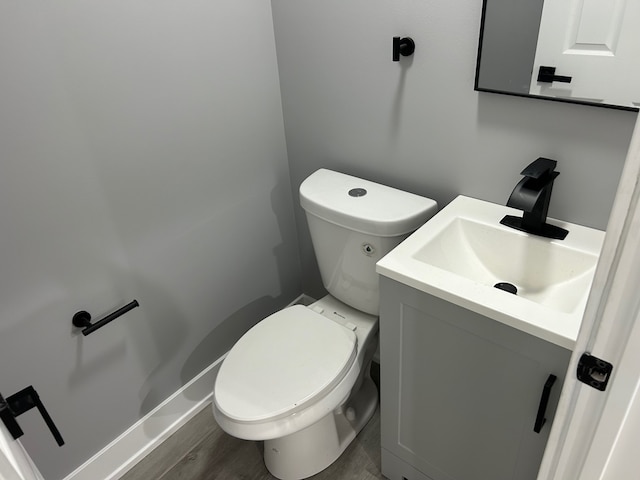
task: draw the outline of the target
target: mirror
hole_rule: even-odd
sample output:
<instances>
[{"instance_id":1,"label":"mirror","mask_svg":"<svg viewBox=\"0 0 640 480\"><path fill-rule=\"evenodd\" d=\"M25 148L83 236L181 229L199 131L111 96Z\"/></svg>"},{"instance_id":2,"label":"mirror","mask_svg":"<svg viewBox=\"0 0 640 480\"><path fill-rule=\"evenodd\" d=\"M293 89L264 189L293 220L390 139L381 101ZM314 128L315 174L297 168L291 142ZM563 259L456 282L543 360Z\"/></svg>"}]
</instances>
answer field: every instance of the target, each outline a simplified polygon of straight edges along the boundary
<instances>
[{"instance_id":1,"label":"mirror","mask_svg":"<svg viewBox=\"0 0 640 480\"><path fill-rule=\"evenodd\" d=\"M476 72L475 90L480 91L591 105L635 111L640 107L640 28L640 0L484 0Z\"/></svg>"}]
</instances>

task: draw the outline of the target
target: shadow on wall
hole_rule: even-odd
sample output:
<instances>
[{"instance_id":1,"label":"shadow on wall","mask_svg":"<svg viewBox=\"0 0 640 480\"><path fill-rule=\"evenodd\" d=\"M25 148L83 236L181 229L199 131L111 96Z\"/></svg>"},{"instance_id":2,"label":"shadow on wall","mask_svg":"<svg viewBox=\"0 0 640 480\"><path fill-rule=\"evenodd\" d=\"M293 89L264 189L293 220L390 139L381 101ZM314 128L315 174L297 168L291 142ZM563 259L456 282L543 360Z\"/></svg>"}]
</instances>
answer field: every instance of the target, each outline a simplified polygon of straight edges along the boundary
<instances>
[{"instance_id":1,"label":"shadow on wall","mask_svg":"<svg viewBox=\"0 0 640 480\"><path fill-rule=\"evenodd\" d=\"M163 401L179 387L183 386L228 351L245 332L262 319L281 308L301 293L300 270L289 183L281 182L270 191L270 205L259 201L265 195L255 191L255 197L246 197L238 204L230 206L224 216L237 219L228 223L216 216L215 232L198 243L202 250L195 256L191 250L188 257L198 264L184 266L184 259L176 265L182 269L183 281L192 288L183 290L179 299L171 285L153 288L147 277L138 283L155 304L148 307L147 321L137 327L136 344L147 350L144 360L152 369L140 389L141 404L139 413L142 417ZM185 346L188 331L206 331L209 324L211 329L193 348ZM181 366L170 361L177 356L186 359ZM210 255L211 244L219 249L215 256ZM226 318L216 318L217 312L225 312ZM265 294L251 300L256 291ZM243 306L228 314L235 304ZM276 245L269 250L260 246ZM151 358L156 364L149 365Z\"/></svg>"},{"instance_id":2,"label":"shadow on wall","mask_svg":"<svg viewBox=\"0 0 640 480\"><path fill-rule=\"evenodd\" d=\"M214 361L228 351L243 334L260 321L267 316L282 308L283 299L265 296L251 302L231 314L215 328L199 343L183 365L180 376L183 386Z\"/></svg>"},{"instance_id":3,"label":"shadow on wall","mask_svg":"<svg viewBox=\"0 0 640 480\"><path fill-rule=\"evenodd\" d=\"M128 328L131 344L143 369L153 368L142 385L138 387L138 395L141 400L139 413L142 417L154 408L165 399L166 395L162 387L167 381L161 377L164 372L164 366L170 363L180 351L186 339L189 324L185 318L185 312L180 309L178 300L171 295L162 285L155 284L148 278L136 277L137 293L141 306L140 313L144 312L144 316L137 321L133 320L128 324Z\"/></svg>"},{"instance_id":4,"label":"shadow on wall","mask_svg":"<svg viewBox=\"0 0 640 480\"><path fill-rule=\"evenodd\" d=\"M407 72L410 67L413 63L414 56L413 55L409 57L402 57L399 62L400 70L400 75L396 89L390 119L390 126L389 130L390 134L390 145L395 146L397 145L400 132L402 127L401 122L403 116L402 112L405 95L405 88Z\"/></svg>"},{"instance_id":5,"label":"shadow on wall","mask_svg":"<svg viewBox=\"0 0 640 480\"><path fill-rule=\"evenodd\" d=\"M280 295L275 297L269 296L264 296L250 302L234 312L225 319L204 338L195 348L182 367L181 374L182 386L188 382L208 366L228 351L244 333L267 316L282 308L302 293L300 269L300 264L294 218L290 193L290 185L281 182L272 189L270 196L271 209L278 223L278 229L280 237L283 241L272 249L278 274ZM294 281L289 280L291 277L292 263L296 273ZM255 275L261 272L250 272Z\"/></svg>"},{"instance_id":6,"label":"shadow on wall","mask_svg":"<svg viewBox=\"0 0 640 480\"><path fill-rule=\"evenodd\" d=\"M126 355L126 341L122 340L105 351L95 354L92 350L88 356L85 351L85 340L80 333L76 333L77 337L75 369L69 374L68 381L68 386L71 391L84 385L89 381L91 377L99 377L103 372L108 370ZM86 347L88 350L92 347Z\"/></svg>"}]
</instances>

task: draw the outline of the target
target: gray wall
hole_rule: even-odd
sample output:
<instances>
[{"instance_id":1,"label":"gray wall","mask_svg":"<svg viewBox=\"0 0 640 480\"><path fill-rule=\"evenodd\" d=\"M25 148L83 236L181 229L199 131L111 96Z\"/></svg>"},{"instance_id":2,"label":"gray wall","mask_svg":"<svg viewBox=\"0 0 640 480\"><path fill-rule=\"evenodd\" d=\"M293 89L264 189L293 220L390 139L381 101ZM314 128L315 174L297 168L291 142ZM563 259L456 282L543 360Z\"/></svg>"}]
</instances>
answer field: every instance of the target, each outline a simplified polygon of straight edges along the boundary
<instances>
[{"instance_id":1,"label":"gray wall","mask_svg":"<svg viewBox=\"0 0 640 480\"><path fill-rule=\"evenodd\" d=\"M300 270L285 141L270 3L257 0L131 2L124 0L89 2L82 0L59 2L0 0L0 319L0 391L6 396L33 384L68 443L59 449L35 410L20 417L25 445L48 480L60 479L106 445L225 352L245 330L301 293ZM96 319L136 298L142 306L85 338L71 327L71 316L86 308Z\"/></svg>"},{"instance_id":2,"label":"gray wall","mask_svg":"<svg viewBox=\"0 0 640 480\"><path fill-rule=\"evenodd\" d=\"M36 413L21 416L25 444L48 480L60 478L90 457L222 354L248 327L301 292L295 212L306 291L317 296L322 292L302 212L297 206L297 185L319 166L333 168L435 198L442 205L461 193L504 204L524 165L541 155L561 162L550 215L599 228L605 227L636 114L473 92L473 80L481 1L446 2L273 0L273 25L269 4L258 0L207 2L91 2L72 0L60 3L0 0L0 221L0 389L6 396L30 384L37 388L68 443L59 450ZM70 326L72 313L84 308L98 318L136 297L142 306L85 339ZM398 64L390 61L392 35L412 35L418 44L415 56Z\"/></svg>"},{"instance_id":3,"label":"gray wall","mask_svg":"<svg viewBox=\"0 0 640 480\"><path fill-rule=\"evenodd\" d=\"M561 174L556 182L549 215L604 230L627 151L636 113L475 92L473 88L481 9L481 0L415 2L411 1L353 0L348 1L272 0L289 161L294 192L305 177L319 167L328 167L385 183L436 199L443 206L460 193L498 203L505 203L524 166L541 155L558 160ZM296 207L306 293L317 296L323 292L301 209ZM391 42L394 35L410 35L417 44L414 56L393 64L391 60Z\"/></svg>"}]
</instances>

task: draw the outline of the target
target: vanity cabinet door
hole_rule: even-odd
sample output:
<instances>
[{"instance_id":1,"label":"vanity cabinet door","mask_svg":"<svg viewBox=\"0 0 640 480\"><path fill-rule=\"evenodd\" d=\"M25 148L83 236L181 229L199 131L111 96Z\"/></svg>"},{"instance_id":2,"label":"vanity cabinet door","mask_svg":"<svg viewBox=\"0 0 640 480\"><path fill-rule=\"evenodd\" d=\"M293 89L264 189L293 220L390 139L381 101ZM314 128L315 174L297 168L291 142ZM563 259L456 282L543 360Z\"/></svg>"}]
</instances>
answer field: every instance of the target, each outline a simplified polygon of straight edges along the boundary
<instances>
[{"instance_id":1,"label":"vanity cabinet door","mask_svg":"<svg viewBox=\"0 0 640 480\"><path fill-rule=\"evenodd\" d=\"M535 480L547 439L571 352L505 325L383 277L381 281L381 404L383 472L389 479L478 480ZM556 376L545 414L546 422L537 434L534 428L543 390L550 374Z\"/></svg>"}]
</instances>

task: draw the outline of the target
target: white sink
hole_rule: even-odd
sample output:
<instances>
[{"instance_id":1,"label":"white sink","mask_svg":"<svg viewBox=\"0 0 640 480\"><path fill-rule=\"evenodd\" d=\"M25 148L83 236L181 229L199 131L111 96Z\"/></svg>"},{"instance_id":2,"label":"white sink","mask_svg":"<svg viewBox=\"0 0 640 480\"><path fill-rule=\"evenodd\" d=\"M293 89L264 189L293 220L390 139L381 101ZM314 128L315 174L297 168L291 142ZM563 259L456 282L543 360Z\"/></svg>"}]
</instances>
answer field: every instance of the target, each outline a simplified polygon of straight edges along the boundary
<instances>
[{"instance_id":1,"label":"white sink","mask_svg":"<svg viewBox=\"0 0 640 480\"><path fill-rule=\"evenodd\" d=\"M378 263L377 270L380 274L571 350L575 343L604 237L604 232L551 219L547 221L568 230L570 234L563 240L553 240L526 233L501 225L500 220L506 215L523 215L519 210L467 197L459 196ZM517 295L493 287L502 281L517 287Z\"/></svg>"}]
</instances>

